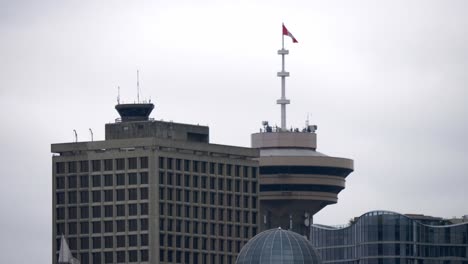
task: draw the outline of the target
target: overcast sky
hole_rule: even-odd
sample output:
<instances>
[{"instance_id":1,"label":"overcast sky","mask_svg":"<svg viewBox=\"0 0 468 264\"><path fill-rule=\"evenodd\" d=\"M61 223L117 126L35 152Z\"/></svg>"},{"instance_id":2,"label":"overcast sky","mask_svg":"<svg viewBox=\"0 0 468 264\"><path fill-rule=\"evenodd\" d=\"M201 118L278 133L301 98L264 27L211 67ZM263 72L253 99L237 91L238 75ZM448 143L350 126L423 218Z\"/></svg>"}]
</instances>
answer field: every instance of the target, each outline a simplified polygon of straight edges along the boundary
<instances>
[{"instance_id":1,"label":"overcast sky","mask_svg":"<svg viewBox=\"0 0 468 264\"><path fill-rule=\"evenodd\" d=\"M114 107L119 85L123 101L132 102L136 99L136 70L140 69L140 84L143 97L151 99L157 105L151 117L178 122L209 125L212 143L250 146L250 134L259 130L262 120L269 120L271 124L280 124L280 107L274 103L280 96L280 79L275 76L281 65L277 51L281 46L281 25L283 21L300 43L294 44L287 38L286 47L291 51L285 63L292 76L287 80L288 126L302 127L309 112L311 123L318 125L318 151L333 156L353 158L356 170L347 178L346 189L340 193L338 204L327 207L316 215L315 223L341 224L370 210L381 209L446 217L468 215L468 146L466 139L468 132L467 88L468 78L468 1L345 1L70 1L46 1L0 0L0 90L1 150L0 221L1 263L25 263L24 255L38 263L51 263L51 161L50 144L74 141L73 129L77 129L79 141L90 141L88 129L93 128L95 141L104 139L104 125L118 117Z\"/></svg>"}]
</instances>

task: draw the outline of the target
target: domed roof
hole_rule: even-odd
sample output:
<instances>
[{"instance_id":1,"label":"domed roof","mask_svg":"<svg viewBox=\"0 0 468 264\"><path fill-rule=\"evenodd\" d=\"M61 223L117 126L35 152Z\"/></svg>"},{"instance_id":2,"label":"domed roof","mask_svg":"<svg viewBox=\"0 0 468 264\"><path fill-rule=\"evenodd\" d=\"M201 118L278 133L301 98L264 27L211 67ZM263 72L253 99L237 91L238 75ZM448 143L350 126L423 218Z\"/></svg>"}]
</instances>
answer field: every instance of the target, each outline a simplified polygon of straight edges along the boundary
<instances>
[{"instance_id":1,"label":"domed roof","mask_svg":"<svg viewBox=\"0 0 468 264\"><path fill-rule=\"evenodd\" d=\"M321 259L309 241L304 237L294 232L278 228L264 231L258 234L249 241L241 250L236 260L236 264L294 264L298 263L305 264L310 264L321 263Z\"/></svg>"}]
</instances>

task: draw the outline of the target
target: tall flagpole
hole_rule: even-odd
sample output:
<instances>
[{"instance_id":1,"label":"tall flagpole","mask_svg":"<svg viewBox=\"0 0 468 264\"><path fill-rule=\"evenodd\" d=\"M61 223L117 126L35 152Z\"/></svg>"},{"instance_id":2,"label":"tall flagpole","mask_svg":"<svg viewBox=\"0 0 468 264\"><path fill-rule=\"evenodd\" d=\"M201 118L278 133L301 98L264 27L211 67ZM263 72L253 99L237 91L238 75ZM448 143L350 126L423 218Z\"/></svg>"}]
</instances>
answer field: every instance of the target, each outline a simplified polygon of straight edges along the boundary
<instances>
[{"instance_id":1,"label":"tall flagpole","mask_svg":"<svg viewBox=\"0 0 468 264\"><path fill-rule=\"evenodd\" d=\"M281 77L281 98L277 100L277 104L281 104L281 131L287 131L286 124L286 104L290 104L290 100L286 99L285 94L285 85L286 77L289 77L289 72L285 72L285 55L289 54L288 50L284 49L284 34L282 31L282 49L278 50L278 54L282 56L282 71L277 73L277 77ZM283 26L284 28L284 23Z\"/></svg>"}]
</instances>

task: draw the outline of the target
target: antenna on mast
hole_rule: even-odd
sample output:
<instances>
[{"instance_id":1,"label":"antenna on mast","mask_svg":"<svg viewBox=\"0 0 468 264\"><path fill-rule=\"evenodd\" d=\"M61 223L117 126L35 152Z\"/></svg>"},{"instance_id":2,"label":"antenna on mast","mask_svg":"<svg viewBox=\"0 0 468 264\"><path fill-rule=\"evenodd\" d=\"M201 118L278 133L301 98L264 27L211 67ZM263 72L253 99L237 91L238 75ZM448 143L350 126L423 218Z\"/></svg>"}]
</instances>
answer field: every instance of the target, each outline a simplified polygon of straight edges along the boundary
<instances>
[{"instance_id":1,"label":"antenna on mast","mask_svg":"<svg viewBox=\"0 0 468 264\"><path fill-rule=\"evenodd\" d=\"M77 143L78 139L77 133L75 129L73 129L75 136L75 143Z\"/></svg>"},{"instance_id":2,"label":"antenna on mast","mask_svg":"<svg viewBox=\"0 0 468 264\"><path fill-rule=\"evenodd\" d=\"M138 104L140 102L139 97L140 92L139 83L139 70L137 70L137 100Z\"/></svg>"},{"instance_id":3,"label":"antenna on mast","mask_svg":"<svg viewBox=\"0 0 468 264\"><path fill-rule=\"evenodd\" d=\"M117 103L120 104L120 86L118 86L118 90Z\"/></svg>"},{"instance_id":4,"label":"antenna on mast","mask_svg":"<svg viewBox=\"0 0 468 264\"><path fill-rule=\"evenodd\" d=\"M91 141L95 141L93 139L93 132L91 128L89 128L90 133L91 137Z\"/></svg>"}]
</instances>

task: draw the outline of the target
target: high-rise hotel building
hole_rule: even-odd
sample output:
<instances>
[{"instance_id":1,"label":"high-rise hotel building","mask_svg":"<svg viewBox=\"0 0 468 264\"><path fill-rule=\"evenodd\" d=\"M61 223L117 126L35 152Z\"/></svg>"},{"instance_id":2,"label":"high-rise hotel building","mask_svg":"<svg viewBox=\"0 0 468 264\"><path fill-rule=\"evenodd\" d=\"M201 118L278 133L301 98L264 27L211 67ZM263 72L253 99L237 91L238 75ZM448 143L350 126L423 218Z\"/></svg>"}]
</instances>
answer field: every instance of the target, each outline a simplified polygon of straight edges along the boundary
<instances>
[{"instance_id":1,"label":"high-rise hotel building","mask_svg":"<svg viewBox=\"0 0 468 264\"><path fill-rule=\"evenodd\" d=\"M148 118L154 104L140 104L118 104L116 108L121 117L114 123L106 124L105 140L101 141L52 144L53 162L53 263L57 263L60 235L65 235L73 255L82 263L184 263L195 264L234 263L238 252L245 243L259 231L258 160L259 151L254 149L213 144L209 144L209 127L157 121Z\"/></svg>"}]
</instances>

